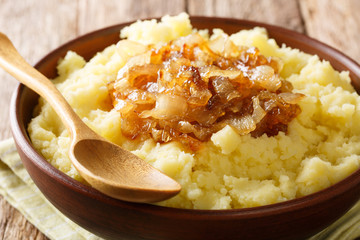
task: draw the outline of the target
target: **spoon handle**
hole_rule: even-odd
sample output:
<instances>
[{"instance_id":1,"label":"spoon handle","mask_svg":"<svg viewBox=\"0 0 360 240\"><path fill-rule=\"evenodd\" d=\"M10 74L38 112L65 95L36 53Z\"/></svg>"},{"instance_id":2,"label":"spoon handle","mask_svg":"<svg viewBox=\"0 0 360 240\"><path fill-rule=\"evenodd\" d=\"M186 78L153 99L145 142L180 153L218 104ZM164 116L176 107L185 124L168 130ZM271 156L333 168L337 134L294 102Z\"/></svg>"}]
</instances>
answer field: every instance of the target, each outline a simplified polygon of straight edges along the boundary
<instances>
[{"instance_id":1,"label":"spoon handle","mask_svg":"<svg viewBox=\"0 0 360 240\"><path fill-rule=\"evenodd\" d=\"M0 66L22 83L37 93L49 102L50 104L58 114L72 135L75 136L78 128L83 127L85 125L55 86L55 85L42 74L27 63L25 59L20 55L7 36L0 32Z\"/></svg>"}]
</instances>

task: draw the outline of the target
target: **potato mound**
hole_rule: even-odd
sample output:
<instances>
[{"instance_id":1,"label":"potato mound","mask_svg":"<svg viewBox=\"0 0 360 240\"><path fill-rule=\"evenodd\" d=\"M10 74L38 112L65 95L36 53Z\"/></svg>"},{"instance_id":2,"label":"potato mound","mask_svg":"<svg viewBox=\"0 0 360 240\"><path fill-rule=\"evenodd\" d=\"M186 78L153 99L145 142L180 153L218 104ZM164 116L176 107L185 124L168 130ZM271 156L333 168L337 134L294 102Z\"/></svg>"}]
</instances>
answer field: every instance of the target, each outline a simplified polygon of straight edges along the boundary
<instances>
[{"instance_id":1,"label":"potato mound","mask_svg":"<svg viewBox=\"0 0 360 240\"><path fill-rule=\"evenodd\" d=\"M318 56L313 56L285 46L278 46L276 42L268 38L265 28L256 28L249 30L243 30L228 37L237 46L257 47L263 56L281 58L282 66L279 76L292 84L295 92L305 95L298 103L302 112L288 124L287 133L282 132L270 137L265 134L255 138L249 134L241 135L229 125L216 132L196 151L192 151L176 140L165 143L155 142L152 138L142 141L138 139L130 140L122 134L120 113L113 107L107 84L117 78L119 70L126 64L126 59L119 52L116 45L109 46L103 51L97 54L88 62L74 52L70 52L59 62L58 69L59 76L53 81L76 112L92 129L109 140L129 150L179 182L182 186L182 191L176 197L156 204L170 207L196 209L227 209L253 207L280 202L310 194L325 188L341 180L359 168L360 160L360 98L351 85L348 72L336 72L327 61L321 61ZM28 130L31 139L36 149L54 166L75 179L83 181L69 160L68 151L70 141L69 134L50 105L40 98ZM137 22L121 30L121 37L144 44L153 44L159 46L177 38L196 32L206 39L213 39L226 34L217 28L210 37L207 31L193 29L187 15L183 13L175 17L166 16L158 23L154 20ZM127 49L127 55L133 56L131 49Z\"/></svg>"}]
</instances>

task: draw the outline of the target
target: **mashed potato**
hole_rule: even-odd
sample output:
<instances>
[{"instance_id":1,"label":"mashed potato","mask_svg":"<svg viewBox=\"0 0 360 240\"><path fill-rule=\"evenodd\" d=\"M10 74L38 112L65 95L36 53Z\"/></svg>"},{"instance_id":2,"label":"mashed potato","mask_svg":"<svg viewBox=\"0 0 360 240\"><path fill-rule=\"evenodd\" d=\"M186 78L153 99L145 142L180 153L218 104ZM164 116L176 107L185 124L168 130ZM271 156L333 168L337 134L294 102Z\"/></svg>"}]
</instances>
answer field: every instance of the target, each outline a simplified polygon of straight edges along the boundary
<instances>
[{"instance_id":1,"label":"mashed potato","mask_svg":"<svg viewBox=\"0 0 360 240\"><path fill-rule=\"evenodd\" d=\"M112 45L96 55L88 62L74 52L69 52L58 66L59 76L53 81L85 123L105 138L131 151L179 182L182 186L182 192L173 198L157 204L171 207L197 209L226 209L252 207L276 203L310 194L325 188L341 180L359 168L360 160L360 98L351 85L348 72L336 72L327 61L321 61L318 56L313 56L285 46L278 46L276 42L268 38L265 28L255 28L251 30L243 30L229 37L237 45L256 46L264 56L280 57L284 65L280 73L281 76L292 83L296 91L305 95L299 104L302 110L301 114L290 123L286 134L282 132L272 138L266 135L256 138L246 135L241 136L228 125L213 135L199 151L191 152L176 141L161 144L149 139L143 142L135 140L130 141L122 135L120 128L120 114L112 107L106 83L116 79L119 70L125 63L116 50L116 46ZM83 181L68 158L69 135L54 110L41 98L28 129L32 141L36 149L54 166L75 179ZM174 17L166 16L158 23L154 20L135 23L121 31L121 37L147 44L163 43L191 33L195 31L208 38L206 30L194 31L186 13ZM214 35L224 34L221 29L216 29ZM131 56L131 48L127 51Z\"/></svg>"}]
</instances>

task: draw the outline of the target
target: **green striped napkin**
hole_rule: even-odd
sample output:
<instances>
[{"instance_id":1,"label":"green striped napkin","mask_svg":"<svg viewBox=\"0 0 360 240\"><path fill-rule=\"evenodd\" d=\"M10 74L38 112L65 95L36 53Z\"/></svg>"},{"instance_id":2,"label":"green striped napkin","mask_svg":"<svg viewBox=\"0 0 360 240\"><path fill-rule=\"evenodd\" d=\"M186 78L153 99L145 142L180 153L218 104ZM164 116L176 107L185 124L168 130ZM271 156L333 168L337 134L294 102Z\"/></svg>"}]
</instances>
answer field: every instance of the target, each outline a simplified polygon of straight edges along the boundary
<instances>
[{"instance_id":1,"label":"green striped napkin","mask_svg":"<svg viewBox=\"0 0 360 240\"><path fill-rule=\"evenodd\" d=\"M50 239L59 240L63 239L98 240L102 238L100 238L85 230L74 223L61 213L49 202L46 199L33 182L24 167L16 150L15 145L12 139L10 139L0 142L0 194L13 206L17 209L35 226Z\"/></svg>"},{"instance_id":2,"label":"green striped napkin","mask_svg":"<svg viewBox=\"0 0 360 240\"><path fill-rule=\"evenodd\" d=\"M100 240L100 238L80 227L66 217L61 213L50 203L46 199L35 185L25 169L16 150L13 138L0 142L0 194L13 206L17 209L35 226L50 239L63 240L73 239L80 240L84 239L93 240ZM322 232L308 240L319 240L323 239L330 240L336 240L340 239L345 240L352 240L360 237L360 200L348 213Z\"/></svg>"}]
</instances>

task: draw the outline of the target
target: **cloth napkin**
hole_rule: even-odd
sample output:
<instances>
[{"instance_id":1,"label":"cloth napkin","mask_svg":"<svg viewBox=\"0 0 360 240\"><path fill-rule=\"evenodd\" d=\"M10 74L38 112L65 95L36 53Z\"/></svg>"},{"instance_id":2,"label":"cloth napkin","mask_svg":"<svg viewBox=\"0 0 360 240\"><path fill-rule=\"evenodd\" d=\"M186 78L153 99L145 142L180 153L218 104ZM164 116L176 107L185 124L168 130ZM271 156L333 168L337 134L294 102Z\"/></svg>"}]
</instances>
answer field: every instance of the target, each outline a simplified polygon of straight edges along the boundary
<instances>
[{"instance_id":1,"label":"cloth napkin","mask_svg":"<svg viewBox=\"0 0 360 240\"><path fill-rule=\"evenodd\" d=\"M22 213L26 218L29 221L50 239L63 240L73 239L86 240L100 240L100 238L80 227L66 217L60 212L49 202L46 199L33 182L24 167L17 152L13 139L10 139L0 142L0 193L8 202Z\"/></svg>"},{"instance_id":2,"label":"cloth napkin","mask_svg":"<svg viewBox=\"0 0 360 240\"><path fill-rule=\"evenodd\" d=\"M33 182L24 167L17 152L13 139L10 139L0 142L0 194L13 206L17 209L35 226L50 239L63 240L73 239L80 240L100 240L102 239L80 227L66 217L61 213L49 202L46 199ZM345 240L352 240L360 237L360 200L352 209L341 218L329 227L315 236L308 240L336 240L340 239Z\"/></svg>"}]
</instances>

